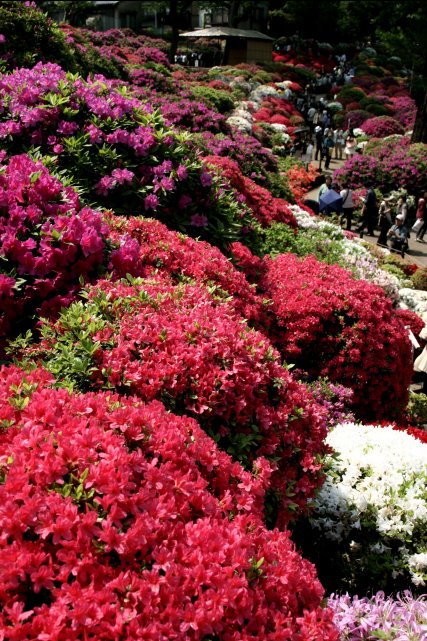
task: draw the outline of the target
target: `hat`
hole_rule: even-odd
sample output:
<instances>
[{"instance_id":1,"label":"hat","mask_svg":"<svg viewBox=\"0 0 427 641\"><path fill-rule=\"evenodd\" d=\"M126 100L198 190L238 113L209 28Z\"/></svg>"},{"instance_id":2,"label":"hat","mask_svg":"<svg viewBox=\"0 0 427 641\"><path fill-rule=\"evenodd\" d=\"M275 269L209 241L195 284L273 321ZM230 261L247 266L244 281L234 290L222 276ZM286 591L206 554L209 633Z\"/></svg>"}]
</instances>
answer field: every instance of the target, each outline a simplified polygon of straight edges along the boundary
<instances>
[{"instance_id":1,"label":"hat","mask_svg":"<svg viewBox=\"0 0 427 641\"><path fill-rule=\"evenodd\" d=\"M316 126L315 129L315 131L316 133L322 130L320 126Z\"/></svg>"},{"instance_id":2,"label":"hat","mask_svg":"<svg viewBox=\"0 0 427 641\"><path fill-rule=\"evenodd\" d=\"M396 220L401 220L403 221L404 220L404 216L403 214L399 214L396 216Z\"/></svg>"}]
</instances>

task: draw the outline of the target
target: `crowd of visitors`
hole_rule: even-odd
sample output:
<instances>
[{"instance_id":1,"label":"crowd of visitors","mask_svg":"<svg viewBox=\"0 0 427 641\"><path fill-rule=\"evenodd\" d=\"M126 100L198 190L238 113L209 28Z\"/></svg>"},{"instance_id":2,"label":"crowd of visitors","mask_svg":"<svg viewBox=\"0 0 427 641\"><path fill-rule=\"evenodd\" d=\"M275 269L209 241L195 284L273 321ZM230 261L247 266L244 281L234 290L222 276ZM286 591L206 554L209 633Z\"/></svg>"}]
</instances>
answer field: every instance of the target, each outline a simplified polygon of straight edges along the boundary
<instances>
[{"instance_id":1,"label":"crowd of visitors","mask_svg":"<svg viewBox=\"0 0 427 641\"><path fill-rule=\"evenodd\" d=\"M353 191L347 183L340 185L333 183L331 176L327 175L319 191L318 204L320 213L327 214L336 212L340 219L340 224L348 231L352 231L354 212L362 205L355 230L362 239L364 235L375 237L375 231L379 231L377 245L399 251L403 255L407 248L411 231L415 233L417 242L424 242L424 236L427 230L427 192L418 199L415 223L409 220L407 198L402 194L395 203L387 196L378 204L374 184L367 185L367 191L361 202L356 201ZM350 159L354 154L363 152L358 146L354 131L351 126L344 130L340 127L333 127L333 112L323 94L327 94L331 87L343 85L352 81L354 70L348 62L345 55L336 55L334 60L336 64L332 71L323 72L313 81L307 84L303 91L294 92L287 87L284 97L294 104L305 120L305 125L296 136L291 153L298 154L306 164L313 161L319 161L319 169L323 165L327 171L333 158L340 161ZM298 47L307 46L313 49L319 43L300 42ZM293 41L287 44L283 50L296 47L297 37ZM336 197L325 197L328 191L335 193Z\"/></svg>"},{"instance_id":2,"label":"crowd of visitors","mask_svg":"<svg viewBox=\"0 0 427 641\"><path fill-rule=\"evenodd\" d=\"M378 204L374 184L370 183L364 196L361 201L361 208L357 226L354 230L362 239L365 233L371 237L376 237L375 230L379 231L377 245L398 251L403 256L408 247L408 241L411 231L415 233L417 242L424 242L424 236L427 229L427 192L418 198L415 216L415 221L410 220L407 198L405 195L400 195L395 203L391 197L386 197ZM333 181L332 176L326 174L325 179L318 192L318 200L319 212L326 215L336 212L339 217L340 223L348 231L352 231L353 215L358 204L355 200L354 193L346 181L341 185Z\"/></svg>"}]
</instances>

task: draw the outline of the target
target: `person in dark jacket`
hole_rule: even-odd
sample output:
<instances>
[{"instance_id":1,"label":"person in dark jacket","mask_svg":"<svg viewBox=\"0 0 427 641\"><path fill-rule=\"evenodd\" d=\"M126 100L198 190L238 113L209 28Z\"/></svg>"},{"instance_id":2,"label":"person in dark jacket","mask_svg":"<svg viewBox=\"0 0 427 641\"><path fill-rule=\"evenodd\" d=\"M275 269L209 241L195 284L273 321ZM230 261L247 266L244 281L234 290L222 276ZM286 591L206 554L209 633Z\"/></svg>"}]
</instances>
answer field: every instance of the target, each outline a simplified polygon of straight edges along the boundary
<instances>
[{"instance_id":1,"label":"person in dark jacket","mask_svg":"<svg viewBox=\"0 0 427 641\"><path fill-rule=\"evenodd\" d=\"M376 220L378 212L377 201L376 195L372 184L369 184L363 203L361 215L361 223L356 231L359 233L361 238L363 238L364 229L367 229L367 235L374 237L374 229L376 224Z\"/></svg>"}]
</instances>

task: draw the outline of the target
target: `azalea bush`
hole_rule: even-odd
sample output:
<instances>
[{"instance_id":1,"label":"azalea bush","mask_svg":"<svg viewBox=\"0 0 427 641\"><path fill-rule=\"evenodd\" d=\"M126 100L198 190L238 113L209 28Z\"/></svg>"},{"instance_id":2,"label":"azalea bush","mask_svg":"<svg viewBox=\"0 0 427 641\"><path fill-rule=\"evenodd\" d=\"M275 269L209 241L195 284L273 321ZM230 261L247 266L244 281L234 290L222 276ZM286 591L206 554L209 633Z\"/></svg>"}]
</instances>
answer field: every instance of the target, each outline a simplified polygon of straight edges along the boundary
<instances>
[{"instance_id":1,"label":"azalea bush","mask_svg":"<svg viewBox=\"0 0 427 641\"><path fill-rule=\"evenodd\" d=\"M349 128L359 128L366 120L370 119L372 115L366 110L359 108L355 108L345 112L343 124L342 128L345 130Z\"/></svg>"},{"instance_id":2,"label":"azalea bush","mask_svg":"<svg viewBox=\"0 0 427 641\"><path fill-rule=\"evenodd\" d=\"M318 176L319 172L315 165L310 163L306 169L302 162L291 157L287 157L279 160L280 177L282 180L286 178L291 194L290 202L298 202L302 200Z\"/></svg>"},{"instance_id":3,"label":"azalea bush","mask_svg":"<svg viewBox=\"0 0 427 641\"><path fill-rule=\"evenodd\" d=\"M272 300L270 337L281 352L286 362L294 364L300 374L309 380L324 376L353 390L354 396L352 408L358 417L371 420L386 417L402 416L408 400L408 389L412 374L412 360L411 347L401 320L394 310L392 303L380 288L362 281L355 280L351 273L337 266L319 262L313 257L299 258L292 254L282 254L274 260L264 258L265 271L260 281L260 287L266 296ZM392 397L393 403L387 402Z\"/></svg>"},{"instance_id":4,"label":"azalea bush","mask_svg":"<svg viewBox=\"0 0 427 641\"><path fill-rule=\"evenodd\" d=\"M391 155L395 154L403 148L408 149L411 144L410 137L399 135L393 135L383 138L377 138L369 140L363 152L368 155L374 156L382 160Z\"/></svg>"},{"instance_id":5,"label":"azalea bush","mask_svg":"<svg viewBox=\"0 0 427 641\"><path fill-rule=\"evenodd\" d=\"M171 87L167 80L170 75L170 66L167 54L168 50L168 45L165 40L144 35L138 35L128 28L115 28L104 31L97 31L93 28L89 29L73 27L63 22L60 27L66 37L66 41L79 61L79 68L85 73L104 73L110 78L114 77L128 79L132 78L134 72L146 70L147 76L154 80L153 86L157 85L166 89ZM96 24L92 23L93 27L101 26Z\"/></svg>"},{"instance_id":6,"label":"azalea bush","mask_svg":"<svg viewBox=\"0 0 427 641\"><path fill-rule=\"evenodd\" d=\"M67 74L54 64L37 65L31 70L22 69L0 78L0 95L8 95L7 105L0 117L0 137L9 153L32 146L32 153L40 157L75 186L84 201L113 208L115 212L133 215L146 212L166 222L168 226L206 239L225 248L229 242L240 239L253 229L254 220L245 207L237 202L205 168L197 154L187 143L189 134L177 132L166 125L159 113L137 98L127 86L117 81L111 81L99 76L86 82L76 75Z\"/></svg>"},{"instance_id":7,"label":"azalea bush","mask_svg":"<svg viewBox=\"0 0 427 641\"><path fill-rule=\"evenodd\" d=\"M294 636L304 634L317 641L337 641L337 634L330 611L320 608L323 591L313 567L296 552L287 532L266 531L259 519L269 471L262 458L257 461L258 477L252 476L218 448L193 420L169 414L159 402L146 404L107 393L77 395L51 388L51 381L37 372L25 373L13 367L1 370L2 455L0 461L0 562L3 569L0 581L0 625L6 641L55 635L58 640L134 638L143 634L146 639L204 639L208 637L275 640L284 627Z\"/></svg>"},{"instance_id":8,"label":"azalea bush","mask_svg":"<svg viewBox=\"0 0 427 641\"><path fill-rule=\"evenodd\" d=\"M411 279L414 289L425 291L427 291L427 268L419 268L411 277Z\"/></svg>"},{"instance_id":9,"label":"azalea bush","mask_svg":"<svg viewBox=\"0 0 427 641\"><path fill-rule=\"evenodd\" d=\"M377 116L379 117L369 119L362 123L361 128L367 135L377 138L382 138L390 135L397 134L403 135L404 131L404 128L396 119L389 116Z\"/></svg>"},{"instance_id":10,"label":"azalea bush","mask_svg":"<svg viewBox=\"0 0 427 641\"><path fill-rule=\"evenodd\" d=\"M108 251L107 235L108 228L103 221L100 213L81 205L77 192L51 175L41 162L35 162L24 154L6 159L0 169L0 281L1 285L0 306L0 336L3 341L6 336L34 323L40 314L50 316L74 299L83 282L96 279L106 266Z\"/></svg>"},{"instance_id":11,"label":"azalea bush","mask_svg":"<svg viewBox=\"0 0 427 641\"><path fill-rule=\"evenodd\" d=\"M265 232L265 238L263 244L263 252L273 257L277 256L284 253L291 253L301 257L313 255L320 261L331 264L341 264L342 268L346 266L345 256L343 254L343 243L339 240L328 239L325 233L317 229L308 230L303 233L297 233L290 227L282 223L273 223Z\"/></svg>"},{"instance_id":12,"label":"azalea bush","mask_svg":"<svg viewBox=\"0 0 427 641\"><path fill-rule=\"evenodd\" d=\"M390 98L394 118L401 123L406 131L411 130L414 126L416 114L416 104L414 100L408 96L409 97L399 96Z\"/></svg>"},{"instance_id":13,"label":"azalea bush","mask_svg":"<svg viewBox=\"0 0 427 641\"><path fill-rule=\"evenodd\" d=\"M109 389L147 401L161 400L168 410L195 418L223 449L250 468L255 458L262 455L270 461L273 473L267 507L267 521L283 525L301 508L322 480L321 459L324 452L325 412L305 387L295 381L281 364L279 354L261 333L249 329L221 295L209 294L204 287L193 285L172 285L166 280L129 279L122 282L99 281L99 285L86 291L87 303L78 302L63 311L55 324L43 322L41 344L25 345L22 357L42 364L55 375L58 384L83 391Z\"/></svg>"},{"instance_id":14,"label":"azalea bush","mask_svg":"<svg viewBox=\"0 0 427 641\"><path fill-rule=\"evenodd\" d=\"M410 425L424 433L424 442L427 442L427 432L423 429L427 422L427 395L421 392L416 392L410 391L408 405L406 412L408 425Z\"/></svg>"},{"instance_id":15,"label":"azalea bush","mask_svg":"<svg viewBox=\"0 0 427 641\"><path fill-rule=\"evenodd\" d=\"M351 188L356 189L365 186L369 180L373 180L376 187L383 193L388 193L394 190L400 190L403 186L407 193L415 196L427 190L427 182L425 169L426 143L410 143L410 139L404 136L392 136L382 140L373 139L367 143L363 155L357 154L345 162L343 166L334 172L334 179L340 182L347 181Z\"/></svg>"},{"instance_id":16,"label":"azalea bush","mask_svg":"<svg viewBox=\"0 0 427 641\"><path fill-rule=\"evenodd\" d=\"M295 228L296 222L292 213L287 203L283 199L272 197L270 191L258 185L250 179L244 176L235 162L223 157L208 156L204 160L208 168L213 167L220 171L219 175L223 177L228 182L228 186L236 190L238 195L237 198L246 204L256 220L259 222L262 227L268 227L273 222L282 222Z\"/></svg>"},{"instance_id":17,"label":"azalea bush","mask_svg":"<svg viewBox=\"0 0 427 641\"><path fill-rule=\"evenodd\" d=\"M194 84L190 89L191 94L197 99L201 100L209 105L218 112L222 114L229 112L233 109L234 105L233 99L229 92L201 84Z\"/></svg>"},{"instance_id":18,"label":"azalea bush","mask_svg":"<svg viewBox=\"0 0 427 641\"><path fill-rule=\"evenodd\" d=\"M360 189L366 186L368 181L372 180L374 184L380 188L384 182L385 178L382 169L382 165L378 158L364 153L363 155L359 154L355 154L345 162L343 166L334 172L334 179L340 183L348 182L350 189Z\"/></svg>"},{"instance_id":19,"label":"azalea bush","mask_svg":"<svg viewBox=\"0 0 427 641\"><path fill-rule=\"evenodd\" d=\"M168 126L172 126L194 133L198 132L223 133L229 133L229 128L226 123L226 118L221 113L214 109L205 102L192 95L187 91L178 91L174 86L174 96L162 95L153 96L151 91L149 90L141 94L142 99L154 105L160 110L165 122Z\"/></svg>"},{"instance_id":20,"label":"azalea bush","mask_svg":"<svg viewBox=\"0 0 427 641\"><path fill-rule=\"evenodd\" d=\"M65 38L59 27L40 10L34 3L30 3L24 8L21 3L10 3L1 3L0 10L0 16L1 34L4 39L0 45L0 68L12 69L16 66L26 65L30 66L42 58L49 60L53 59L63 64L67 64L72 68L76 66L72 53L66 42Z\"/></svg>"},{"instance_id":21,"label":"azalea bush","mask_svg":"<svg viewBox=\"0 0 427 641\"><path fill-rule=\"evenodd\" d=\"M427 501L426 496L427 444L404 432L395 430L392 426L385 427L345 423L336 426L328 435L327 442L334 450L326 466L327 478L315 500L314 512L309 521L309 531L306 522L299 532L309 558L316 562L321 580L331 590L348 590L354 593L366 593L382 589L388 593L406 588L410 584L415 593L422 593L427 580Z\"/></svg>"},{"instance_id":22,"label":"azalea bush","mask_svg":"<svg viewBox=\"0 0 427 641\"><path fill-rule=\"evenodd\" d=\"M342 87L337 96L337 100L344 104L348 104L350 102L355 102L355 101L359 102L366 97L366 93L361 87L357 87L352 85L349 85Z\"/></svg>"},{"instance_id":23,"label":"azalea bush","mask_svg":"<svg viewBox=\"0 0 427 641\"><path fill-rule=\"evenodd\" d=\"M219 298L226 300L238 314L242 314L250 324L257 326L262 323L263 313L262 300L257 296L254 288L246 279L243 273L236 269L220 250L206 242L195 240L185 235L170 230L159 221L138 217L127 218L114 215L110 213L104 217L109 229L109 237L112 248L108 267L114 279L123 278L129 275L136 277L148 277L158 274L172 283L191 282L206 285Z\"/></svg>"},{"instance_id":24,"label":"azalea bush","mask_svg":"<svg viewBox=\"0 0 427 641\"><path fill-rule=\"evenodd\" d=\"M198 148L205 152L205 155L225 156L237 162L242 173L246 176L257 182L262 182L267 184L277 172L277 159L268 148L264 147L254 136L244 134L237 130L232 129L227 135L223 134L213 134L210 132L202 132L193 136L193 140Z\"/></svg>"},{"instance_id":25,"label":"azalea bush","mask_svg":"<svg viewBox=\"0 0 427 641\"><path fill-rule=\"evenodd\" d=\"M334 611L334 622L340 632L340 638L349 641L367 641L373 639L387 639L387 641L399 641L405 639L422 639L427 627L427 609L424 597L415 598L408 589L397 594L395 598L386 595L381 591L376 593L369 597L350 596L349 594L332 594L328 599L328 606Z\"/></svg>"}]
</instances>

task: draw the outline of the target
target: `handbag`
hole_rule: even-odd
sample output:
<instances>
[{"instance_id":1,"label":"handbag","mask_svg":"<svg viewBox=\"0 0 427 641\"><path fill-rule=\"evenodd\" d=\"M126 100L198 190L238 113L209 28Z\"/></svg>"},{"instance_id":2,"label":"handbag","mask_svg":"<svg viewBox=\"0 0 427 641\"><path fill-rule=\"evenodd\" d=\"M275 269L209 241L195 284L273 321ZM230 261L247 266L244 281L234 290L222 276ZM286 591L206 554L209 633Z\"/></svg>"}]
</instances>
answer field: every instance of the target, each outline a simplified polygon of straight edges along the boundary
<instances>
[{"instance_id":1,"label":"handbag","mask_svg":"<svg viewBox=\"0 0 427 641\"><path fill-rule=\"evenodd\" d=\"M417 233L421 228L423 225L423 219L417 219L412 227L412 230Z\"/></svg>"}]
</instances>

